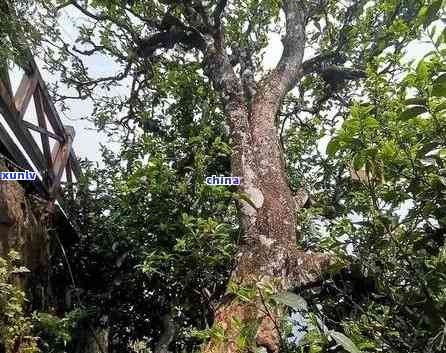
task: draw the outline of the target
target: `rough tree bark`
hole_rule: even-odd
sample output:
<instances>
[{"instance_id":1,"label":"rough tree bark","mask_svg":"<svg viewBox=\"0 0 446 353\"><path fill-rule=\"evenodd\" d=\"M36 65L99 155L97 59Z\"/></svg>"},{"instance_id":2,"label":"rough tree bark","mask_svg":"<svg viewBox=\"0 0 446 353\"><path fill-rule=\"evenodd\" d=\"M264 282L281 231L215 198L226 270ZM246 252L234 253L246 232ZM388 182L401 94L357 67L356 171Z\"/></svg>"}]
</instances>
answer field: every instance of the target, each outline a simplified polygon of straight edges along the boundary
<instances>
[{"instance_id":1,"label":"rough tree bark","mask_svg":"<svg viewBox=\"0 0 446 353\"><path fill-rule=\"evenodd\" d=\"M237 265L231 276L230 281L244 287L251 287L260 282L274 283L274 290L280 292L315 280L330 260L326 255L306 253L296 247L296 226L295 222L296 206L287 178L283 155L280 146L274 121L283 98L299 79L303 73L302 64L305 42L305 12L297 1L289 0L283 2L286 19L286 34L283 40L284 49L282 57L276 68L260 82L252 99L247 101L244 89L243 72L240 79L236 74L225 51L224 36L221 29L206 39L205 60L206 74L211 78L216 89L221 92L228 121L231 129L232 147L232 174L241 177L240 192L245 193L251 202L240 200L243 237L237 255ZM259 298L258 303L244 303L234 297L221 304L215 316L214 326L223 330L225 339L212 338L202 351L206 353L238 352L237 339L240 335L240 325L235 322L257 322L254 346L265 347L271 353L278 352L280 348L280 337L275 322L283 313L280 308L273 313L266 313Z\"/></svg>"}]
</instances>

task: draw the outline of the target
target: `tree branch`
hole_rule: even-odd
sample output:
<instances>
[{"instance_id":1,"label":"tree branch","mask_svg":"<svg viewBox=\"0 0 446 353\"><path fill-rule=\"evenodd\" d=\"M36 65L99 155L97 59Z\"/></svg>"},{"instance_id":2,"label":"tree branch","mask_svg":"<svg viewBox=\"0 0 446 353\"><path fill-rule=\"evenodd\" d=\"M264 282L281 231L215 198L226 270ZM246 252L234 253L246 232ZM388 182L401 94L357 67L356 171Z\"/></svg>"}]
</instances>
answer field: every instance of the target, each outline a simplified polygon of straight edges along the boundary
<instances>
[{"instance_id":1,"label":"tree branch","mask_svg":"<svg viewBox=\"0 0 446 353\"><path fill-rule=\"evenodd\" d=\"M215 9L212 16L214 21L214 28L217 30L219 30L221 26L221 21L222 15L227 4L227 0L220 0Z\"/></svg>"},{"instance_id":2,"label":"tree branch","mask_svg":"<svg viewBox=\"0 0 446 353\"><path fill-rule=\"evenodd\" d=\"M283 52L280 60L276 67L271 74L264 78L264 83L261 89L259 89L256 97L259 101L263 100L266 94L270 97L269 102L273 107L274 114L277 111L283 98L286 94L298 81L303 73L301 65L305 47L305 10L300 1L296 0L283 0L283 9L285 13L286 23L286 33L283 39Z\"/></svg>"},{"instance_id":3,"label":"tree branch","mask_svg":"<svg viewBox=\"0 0 446 353\"><path fill-rule=\"evenodd\" d=\"M70 3L85 15L97 21L107 21L111 22L117 26L119 28L126 30L134 40L136 38L138 37L135 31L128 24L117 21L116 19L110 16L104 15L105 14L98 15L91 12L82 6L76 1L78 0L71 0Z\"/></svg>"},{"instance_id":4,"label":"tree branch","mask_svg":"<svg viewBox=\"0 0 446 353\"><path fill-rule=\"evenodd\" d=\"M345 62L345 58L337 51L334 51L322 54L321 54L314 57L303 62L302 66L303 68L303 74L306 75L316 72L320 72L322 67L324 63L340 64Z\"/></svg>"},{"instance_id":5,"label":"tree branch","mask_svg":"<svg viewBox=\"0 0 446 353\"><path fill-rule=\"evenodd\" d=\"M181 44L190 49L193 48L201 49L204 45L201 37L199 34L192 31L184 30L175 30L173 31L167 31L156 33L149 38L139 39L136 44L137 44L137 54L141 57L148 57L152 56L157 49L171 49L177 44Z\"/></svg>"}]
</instances>

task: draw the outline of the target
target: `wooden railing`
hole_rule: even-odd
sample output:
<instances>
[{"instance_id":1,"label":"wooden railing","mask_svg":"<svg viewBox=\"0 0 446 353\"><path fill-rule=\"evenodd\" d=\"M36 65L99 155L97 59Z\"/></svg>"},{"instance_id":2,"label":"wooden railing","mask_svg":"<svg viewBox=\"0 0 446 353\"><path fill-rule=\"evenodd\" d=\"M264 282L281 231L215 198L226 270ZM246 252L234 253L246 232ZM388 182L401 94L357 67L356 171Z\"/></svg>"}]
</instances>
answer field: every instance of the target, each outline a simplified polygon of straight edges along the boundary
<instances>
[{"instance_id":1,"label":"wooden railing","mask_svg":"<svg viewBox=\"0 0 446 353\"><path fill-rule=\"evenodd\" d=\"M81 170L72 145L75 134L74 127L63 125L51 99L44 81L34 60L30 59L29 68L23 77L16 92L13 93L8 69L6 63L0 63L0 112L15 137L15 140L0 123L0 142L1 152L11 159L21 168L38 172L42 176L34 184L40 196L50 201L60 199L60 189L64 171L66 176L66 181L70 190L74 179L78 180L81 174ZM31 100L33 97L38 125L31 123L25 119ZM30 131L34 131L40 133L41 149ZM17 140L32 163L31 165L22 151L17 145ZM50 139L54 139L55 143L51 149ZM51 125L52 131L48 130Z\"/></svg>"}]
</instances>

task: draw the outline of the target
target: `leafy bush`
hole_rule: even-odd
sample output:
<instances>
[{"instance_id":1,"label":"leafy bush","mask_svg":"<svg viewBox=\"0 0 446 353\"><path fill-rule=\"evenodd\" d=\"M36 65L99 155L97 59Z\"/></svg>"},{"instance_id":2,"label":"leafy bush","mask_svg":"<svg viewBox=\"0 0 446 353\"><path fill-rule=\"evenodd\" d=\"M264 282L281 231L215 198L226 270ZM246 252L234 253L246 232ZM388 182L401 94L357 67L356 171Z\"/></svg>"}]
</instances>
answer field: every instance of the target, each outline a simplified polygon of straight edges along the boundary
<instances>
[{"instance_id":1,"label":"leafy bush","mask_svg":"<svg viewBox=\"0 0 446 353\"><path fill-rule=\"evenodd\" d=\"M61 353L70 352L69 348L75 334L75 331L79 324L86 316L85 310L80 309L76 309L71 311L61 318L49 313L34 313L33 317L34 321L34 328L36 333L39 337L39 346L43 353Z\"/></svg>"},{"instance_id":2,"label":"leafy bush","mask_svg":"<svg viewBox=\"0 0 446 353\"><path fill-rule=\"evenodd\" d=\"M24 309L24 305L26 301L25 294L16 282L18 282L18 276L22 273L29 271L20 265L20 255L15 251L10 251L5 258L0 257L0 340L2 340L7 353L12 352L35 353L40 352L37 346L37 338L32 335L32 331L33 327L31 318L26 313Z\"/></svg>"}]
</instances>

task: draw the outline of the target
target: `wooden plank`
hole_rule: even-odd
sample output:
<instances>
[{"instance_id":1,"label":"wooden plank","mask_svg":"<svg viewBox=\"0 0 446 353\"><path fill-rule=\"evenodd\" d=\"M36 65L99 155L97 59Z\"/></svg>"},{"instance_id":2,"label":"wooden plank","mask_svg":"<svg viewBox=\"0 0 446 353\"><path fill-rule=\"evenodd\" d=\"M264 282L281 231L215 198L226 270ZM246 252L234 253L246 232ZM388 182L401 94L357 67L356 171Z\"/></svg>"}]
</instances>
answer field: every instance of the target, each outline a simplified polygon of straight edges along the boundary
<instances>
[{"instance_id":1,"label":"wooden plank","mask_svg":"<svg viewBox=\"0 0 446 353\"><path fill-rule=\"evenodd\" d=\"M68 193L71 199L73 200L74 198L74 192L72 175L71 164L70 158L68 158L65 171L67 180L67 185Z\"/></svg>"},{"instance_id":2,"label":"wooden plank","mask_svg":"<svg viewBox=\"0 0 446 353\"><path fill-rule=\"evenodd\" d=\"M46 162L46 179L45 181L49 186L53 178L52 159L50 146L49 141L45 115L43 109L43 104L40 89L38 87L34 93L34 98L36 113L40 130L41 128L40 134L43 151Z\"/></svg>"},{"instance_id":3,"label":"wooden plank","mask_svg":"<svg viewBox=\"0 0 446 353\"><path fill-rule=\"evenodd\" d=\"M37 86L37 81L34 73L31 77L25 74L22 79L18 88L15 95L14 100L16 108L19 113L19 119L23 119L32 96Z\"/></svg>"},{"instance_id":4,"label":"wooden plank","mask_svg":"<svg viewBox=\"0 0 446 353\"><path fill-rule=\"evenodd\" d=\"M46 94L48 93L43 90L42 89L44 100L43 98L44 110L45 112L48 120L55 133L58 135L63 135L64 131L63 130L63 126L58 116L52 103L45 98Z\"/></svg>"},{"instance_id":5,"label":"wooden plank","mask_svg":"<svg viewBox=\"0 0 446 353\"><path fill-rule=\"evenodd\" d=\"M64 130L66 135L68 136L66 137L71 137L72 140L74 140L76 134L75 131L74 127L66 125L65 127L64 125Z\"/></svg>"},{"instance_id":6,"label":"wooden plank","mask_svg":"<svg viewBox=\"0 0 446 353\"><path fill-rule=\"evenodd\" d=\"M41 134L51 137L56 140L60 142L64 142L64 138L55 134L52 132L40 127L33 124L27 121L23 121L23 125L27 128L40 133Z\"/></svg>"},{"instance_id":7,"label":"wooden plank","mask_svg":"<svg viewBox=\"0 0 446 353\"><path fill-rule=\"evenodd\" d=\"M72 185L73 181L72 177L71 162L69 158L66 165L66 173L67 181L68 185Z\"/></svg>"},{"instance_id":8,"label":"wooden plank","mask_svg":"<svg viewBox=\"0 0 446 353\"><path fill-rule=\"evenodd\" d=\"M77 157L73 149L72 149L70 154L70 158L71 168L77 180L81 177L82 173Z\"/></svg>"},{"instance_id":9,"label":"wooden plank","mask_svg":"<svg viewBox=\"0 0 446 353\"><path fill-rule=\"evenodd\" d=\"M35 105L37 118L38 119L39 127L45 131L41 131L41 140L44 153L44 157L45 157L47 161L47 165L49 169L52 169L52 162L50 146L49 141L47 128L45 115L43 109L43 104L40 89L37 89L34 94Z\"/></svg>"},{"instance_id":10,"label":"wooden plank","mask_svg":"<svg viewBox=\"0 0 446 353\"><path fill-rule=\"evenodd\" d=\"M10 136L6 130L0 122L0 140L8 153L15 163L22 168L28 170L32 170L31 166L26 158L21 151L17 146L15 142Z\"/></svg>"},{"instance_id":11,"label":"wooden plank","mask_svg":"<svg viewBox=\"0 0 446 353\"><path fill-rule=\"evenodd\" d=\"M1 145L7 150L5 151L14 162L16 164L21 168L25 170L32 171L33 169L26 158L3 126L4 125L0 124L0 139ZM33 182L34 187L41 197L48 198L49 194L48 190L38 177Z\"/></svg>"},{"instance_id":12,"label":"wooden plank","mask_svg":"<svg viewBox=\"0 0 446 353\"><path fill-rule=\"evenodd\" d=\"M74 128L68 126L65 127L66 133L66 142L62 144L56 142L56 143L53 149L53 167L54 179L52 184L50 188L50 196L55 197L61 181L62 176L71 152L72 144L74 137Z\"/></svg>"},{"instance_id":13,"label":"wooden plank","mask_svg":"<svg viewBox=\"0 0 446 353\"><path fill-rule=\"evenodd\" d=\"M13 110L9 109L9 107L2 97L0 97L0 109L5 120L30 158L37 168L40 171L44 170L45 166L43 155L40 150L29 131L23 126L23 121L18 119L18 112Z\"/></svg>"},{"instance_id":14,"label":"wooden plank","mask_svg":"<svg viewBox=\"0 0 446 353\"><path fill-rule=\"evenodd\" d=\"M74 134L70 129L65 130L50 97L45 84L43 81L30 51L27 47L17 40L23 32L19 29L17 33L11 39L21 54L25 54L29 59L28 70L25 70L29 76L23 79L21 83L14 100L10 82L5 80L4 71L7 75L7 68L4 62L0 62L0 113L4 116L5 120L29 156L35 166L41 171L44 166L44 159L48 157L49 142L48 137L50 133L47 128L45 118L43 111L47 111L47 118L54 130L57 140L63 139L59 154L57 152L57 159L66 159L64 166L71 157L72 148L71 147ZM36 130L41 133L42 144L46 157L43 156L29 131L25 126L28 122L24 123L23 118L30 101L39 82L42 88L41 94L36 105L36 110L39 120L39 127L29 123L28 128ZM27 168L31 169L31 165L18 147L15 142L0 123L0 152L6 152ZM8 4L5 8L5 13L9 12ZM0 8L4 2L0 0ZM6 70L1 71L4 65ZM64 200L60 200L61 206ZM57 185L53 187L56 189Z\"/></svg>"},{"instance_id":15,"label":"wooden plank","mask_svg":"<svg viewBox=\"0 0 446 353\"><path fill-rule=\"evenodd\" d=\"M9 96L10 97L12 97L12 86L10 80L7 64L7 62L5 62L4 65L0 64L0 79L3 83L6 89Z\"/></svg>"},{"instance_id":16,"label":"wooden plank","mask_svg":"<svg viewBox=\"0 0 446 353\"><path fill-rule=\"evenodd\" d=\"M5 106L9 110L16 112L15 105L13 101L12 96L9 89L8 81L6 81L0 80L0 101L1 99L3 103L2 106L2 110Z\"/></svg>"},{"instance_id":17,"label":"wooden plank","mask_svg":"<svg viewBox=\"0 0 446 353\"><path fill-rule=\"evenodd\" d=\"M58 188L60 184L60 180L63 172L63 166L61 171L61 163L62 159L60 155L61 155L62 151L61 151L64 144L56 141L56 142L53 147L51 155L52 155L52 162L53 168L52 169L53 178L52 183L49 187L50 195L51 198L58 198ZM55 169L58 168L58 170Z\"/></svg>"},{"instance_id":18,"label":"wooden plank","mask_svg":"<svg viewBox=\"0 0 446 353\"><path fill-rule=\"evenodd\" d=\"M55 133L59 135L64 135L64 127L50 96L48 90L44 81L41 76L40 72L36 66L34 66L34 71L40 87L41 88L43 103L44 101L44 108L47 118Z\"/></svg>"}]
</instances>

